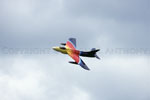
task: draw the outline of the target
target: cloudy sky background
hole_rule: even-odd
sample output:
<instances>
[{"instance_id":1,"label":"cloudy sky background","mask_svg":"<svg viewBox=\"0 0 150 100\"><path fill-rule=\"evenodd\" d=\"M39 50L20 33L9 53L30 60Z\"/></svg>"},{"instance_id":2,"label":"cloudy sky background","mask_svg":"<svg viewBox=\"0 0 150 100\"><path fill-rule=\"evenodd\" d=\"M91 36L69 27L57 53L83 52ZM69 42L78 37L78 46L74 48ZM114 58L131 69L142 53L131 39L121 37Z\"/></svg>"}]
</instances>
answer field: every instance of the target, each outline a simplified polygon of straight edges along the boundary
<instances>
[{"instance_id":1,"label":"cloudy sky background","mask_svg":"<svg viewBox=\"0 0 150 100\"><path fill-rule=\"evenodd\" d=\"M149 47L150 39L150 1L148 0L89 0L46 0L0 0L0 78L0 98L3 100L150 100L150 86L150 45ZM77 48L83 50L89 50L94 47L102 49L98 54L101 58L101 60L86 58L82 58L92 71L84 70L78 66L69 64L68 61L73 60L69 57L51 50L51 46L56 46L60 43L66 41L69 37L73 37L77 38ZM38 48L42 49L49 48L49 53L43 54L29 54L19 52L18 54L12 53L17 48L21 48L18 50L25 48L27 49ZM130 50L134 48L141 51L138 54ZM124 48L120 53L115 51L118 48ZM126 49L130 51L129 55L127 52L123 53L122 52ZM114 52L110 52L113 48ZM8 51L11 47L11 52Z\"/></svg>"}]
</instances>

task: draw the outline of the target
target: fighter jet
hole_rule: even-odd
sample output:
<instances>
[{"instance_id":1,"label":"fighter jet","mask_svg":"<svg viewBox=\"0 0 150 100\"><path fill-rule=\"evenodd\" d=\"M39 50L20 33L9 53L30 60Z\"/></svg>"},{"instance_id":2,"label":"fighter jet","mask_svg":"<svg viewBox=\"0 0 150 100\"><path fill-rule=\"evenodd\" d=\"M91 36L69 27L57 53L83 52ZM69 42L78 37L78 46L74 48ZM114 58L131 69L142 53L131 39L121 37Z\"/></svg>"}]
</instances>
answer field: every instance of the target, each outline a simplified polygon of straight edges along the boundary
<instances>
[{"instance_id":1,"label":"fighter jet","mask_svg":"<svg viewBox=\"0 0 150 100\"><path fill-rule=\"evenodd\" d=\"M91 51L80 51L76 49L76 39L74 38L69 38L69 39L66 43L62 43L60 44L64 46L57 47L53 47L53 51L54 50L58 52L60 52L64 54L68 54L74 61L69 61L69 63L74 64L80 65L81 67L87 70L90 70L87 66L79 56L86 57L96 57L97 59L101 59L97 56L96 52L97 52L101 49L98 49L92 48Z\"/></svg>"}]
</instances>

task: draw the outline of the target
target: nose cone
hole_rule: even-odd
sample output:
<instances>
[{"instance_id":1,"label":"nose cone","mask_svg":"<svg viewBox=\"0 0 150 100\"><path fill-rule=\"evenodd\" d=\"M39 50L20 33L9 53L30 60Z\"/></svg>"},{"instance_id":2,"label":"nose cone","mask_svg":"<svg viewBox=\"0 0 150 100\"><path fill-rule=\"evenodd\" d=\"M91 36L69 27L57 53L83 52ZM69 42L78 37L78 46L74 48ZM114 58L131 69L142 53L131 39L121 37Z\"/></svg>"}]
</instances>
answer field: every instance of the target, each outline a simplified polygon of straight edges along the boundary
<instances>
[{"instance_id":1,"label":"nose cone","mask_svg":"<svg viewBox=\"0 0 150 100\"><path fill-rule=\"evenodd\" d=\"M53 50L58 51L58 47L52 47Z\"/></svg>"},{"instance_id":2,"label":"nose cone","mask_svg":"<svg viewBox=\"0 0 150 100\"><path fill-rule=\"evenodd\" d=\"M56 47L52 47L53 50L56 50Z\"/></svg>"}]
</instances>

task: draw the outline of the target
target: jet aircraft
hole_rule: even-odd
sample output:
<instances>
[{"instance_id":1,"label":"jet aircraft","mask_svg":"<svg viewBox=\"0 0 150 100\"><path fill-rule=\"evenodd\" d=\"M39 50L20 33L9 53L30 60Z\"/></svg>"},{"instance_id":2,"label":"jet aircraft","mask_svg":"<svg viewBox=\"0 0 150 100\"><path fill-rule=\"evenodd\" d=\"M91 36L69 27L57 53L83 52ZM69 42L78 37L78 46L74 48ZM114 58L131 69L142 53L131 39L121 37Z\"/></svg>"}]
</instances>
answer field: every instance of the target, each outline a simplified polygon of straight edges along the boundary
<instances>
[{"instance_id":1,"label":"jet aircraft","mask_svg":"<svg viewBox=\"0 0 150 100\"><path fill-rule=\"evenodd\" d=\"M69 63L74 64L80 65L81 67L87 70L90 70L87 66L79 56L86 57L96 57L97 59L101 59L97 56L96 52L97 52L101 49L98 49L92 48L91 51L80 51L76 49L76 38L69 38L69 39L66 43L62 43L60 44L64 46L57 47L53 47L53 51L54 50L58 52L60 52L64 54L68 54L74 61L69 61Z\"/></svg>"}]
</instances>

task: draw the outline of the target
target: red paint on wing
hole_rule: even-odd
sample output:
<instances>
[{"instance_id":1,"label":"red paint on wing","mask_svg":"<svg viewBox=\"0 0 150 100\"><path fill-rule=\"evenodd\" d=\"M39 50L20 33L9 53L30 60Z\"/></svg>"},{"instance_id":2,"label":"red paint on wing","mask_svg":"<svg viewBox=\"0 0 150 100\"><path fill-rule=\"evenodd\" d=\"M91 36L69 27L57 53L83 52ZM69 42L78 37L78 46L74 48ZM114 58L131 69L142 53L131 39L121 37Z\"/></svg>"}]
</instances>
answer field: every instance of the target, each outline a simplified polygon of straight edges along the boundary
<instances>
[{"instance_id":1,"label":"red paint on wing","mask_svg":"<svg viewBox=\"0 0 150 100\"><path fill-rule=\"evenodd\" d=\"M74 54L72 54L72 58L74 59L76 63L79 63L79 56Z\"/></svg>"},{"instance_id":2,"label":"red paint on wing","mask_svg":"<svg viewBox=\"0 0 150 100\"><path fill-rule=\"evenodd\" d=\"M66 46L74 50L75 50L75 48L73 44L69 41L67 41Z\"/></svg>"},{"instance_id":3,"label":"red paint on wing","mask_svg":"<svg viewBox=\"0 0 150 100\"><path fill-rule=\"evenodd\" d=\"M72 50L72 53L78 56L79 56L80 52L79 50Z\"/></svg>"},{"instance_id":4,"label":"red paint on wing","mask_svg":"<svg viewBox=\"0 0 150 100\"><path fill-rule=\"evenodd\" d=\"M80 59L79 57L80 51L78 49L77 51L73 44L69 41L67 41L66 46L71 49L68 51L69 56L71 56L71 58L75 60L76 63L79 63Z\"/></svg>"},{"instance_id":5,"label":"red paint on wing","mask_svg":"<svg viewBox=\"0 0 150 100\"><path fill-rule=\"evenodd\" d=\"M72 57L71 58L75 60L76 63L79 63L80 59L79 56L80 51L76 50L71 50L71 53L68 55Z\"/></svg>"}]
</instances>

